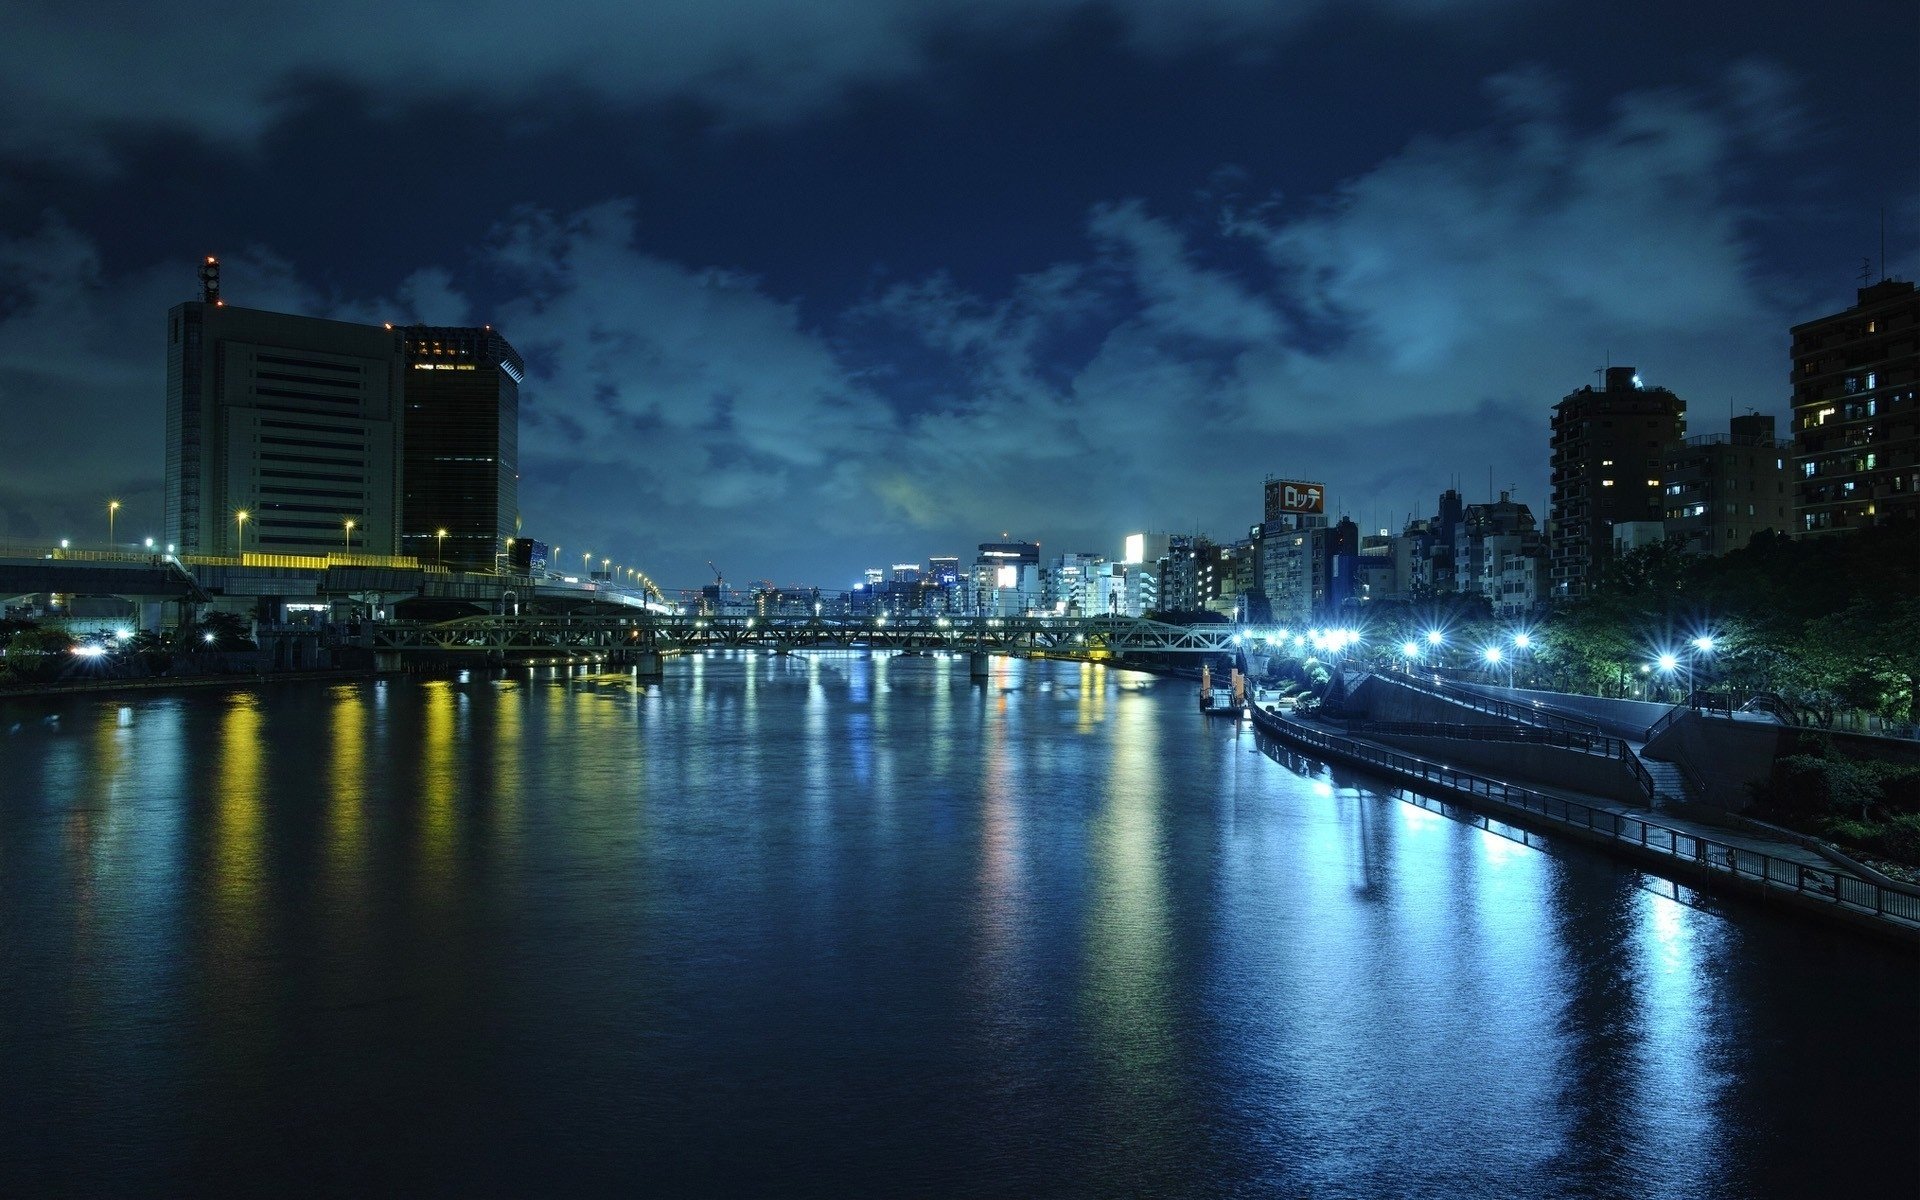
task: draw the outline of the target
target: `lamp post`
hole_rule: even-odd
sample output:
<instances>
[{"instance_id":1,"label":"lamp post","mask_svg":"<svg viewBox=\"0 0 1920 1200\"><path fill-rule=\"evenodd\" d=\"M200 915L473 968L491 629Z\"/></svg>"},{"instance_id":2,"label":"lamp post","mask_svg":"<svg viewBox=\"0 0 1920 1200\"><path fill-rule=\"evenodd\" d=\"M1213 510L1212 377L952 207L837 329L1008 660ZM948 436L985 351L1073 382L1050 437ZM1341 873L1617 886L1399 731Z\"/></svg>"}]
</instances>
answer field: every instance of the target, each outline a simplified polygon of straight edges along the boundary
<instances>
[{"instance_id":1,"label":"lamp post","mask_svg":"<svg viewBox=\"0 0 1920 1200\"><path fill-rule=\"evenodd\" d=\"M110 499L107 505L107 509L109 521L109 539L108 543L110 550L114 543L114 533L115 517L118 509L122 503L116 499Z\"/></svg>"},{"instance_id":2,"label":"lamp post","mask_svg":"<svg viewBox=\"0 0 1920 1200\"><path fill-rule=\"evenodd\" d=\"M1530 661L1531 657L1530 652L1533 643L1531 636L1528 632L1522 630L1515 633L1513 643L1516 653L1516 659L1523 655ZM1511 686L1515 668L1510 666L1509 673ZM1534 681L1530 671L1530 684Z\"/></svg>"},{"instance_id":3,"label":"lamp post","mask_svg":"<svg viewBox=\"0 0 1920 1200\"><path fill-rule=\"evenodd\" d=\"M1490 668L1497 671L1506 657L1499 646L1488 646L1483 651L1483 658ZM1511 664L1508 668L1509 682L1509 690L1512 685Z\"/></svg>"},{"instance_id":4,"label":"lamp post","mask_svg":"<svg viewBox=\"0 0 1920 1200\"><path fill-rule=\"evenodd\" d=\"M449 531L443 527L436 531L435 537L436 541L436 569L444 569L443 542Z\"/></svg>"},{"instance_id":5,"label":"lamp post","mask_svg":"<svg viewBox=\"0 0 1920 1200\"><path fill-rule=\"evenodd\" d=\"M1697 657L1702 654L1711 655L1716 648L1716 639L1710 635L1700 635L1691 639L1688 661L1688 704L1694 707L1695 674Z\"/></svg>"},{"instance_id":6,"label":"lamp post","mask_svg":"<svg viewBox=\"0 0 1920 1200\"><path fill-rule=\"evenodd\" d=\"M1655 663L1660 673L1668 679L1670 687L1673 672L1677 669L1678 659L1676 655L1664 652L1657 655Z\"/></svg>"},{"instance_id":7,"label":"lamp post","mask_svg":"<svg viewBox=\"0 0 1920 1200\"><path fill-rule=\"evenodd\" d=\"M583 561L583 574L587 576L591 580L591 574L590 565L592 556L590 551L582 553Z\"/></svg>"},{"instance_id":8,"label":"lamp post","mask_svg":"<svg viewBox=\"0 0 1920 1200\"><path fill-rule=\"evenodd\" d=\"M247 510L236 510L235 516L236 526L236 539L235 552L236 556L242 556L244 552L244 526L250 515Z\"/></svg>"},{"instance_id":9,"label":"lamp post","mask_svg":"<svg viewBox=\"0 0 1920 1200\"><path fill-rule=\"evenodd\" d=\"M344 541L346 550L350 553L351 549L351 535L356 523L353 519L349 518L344 521Z\"/></svg>"}]
</instances>

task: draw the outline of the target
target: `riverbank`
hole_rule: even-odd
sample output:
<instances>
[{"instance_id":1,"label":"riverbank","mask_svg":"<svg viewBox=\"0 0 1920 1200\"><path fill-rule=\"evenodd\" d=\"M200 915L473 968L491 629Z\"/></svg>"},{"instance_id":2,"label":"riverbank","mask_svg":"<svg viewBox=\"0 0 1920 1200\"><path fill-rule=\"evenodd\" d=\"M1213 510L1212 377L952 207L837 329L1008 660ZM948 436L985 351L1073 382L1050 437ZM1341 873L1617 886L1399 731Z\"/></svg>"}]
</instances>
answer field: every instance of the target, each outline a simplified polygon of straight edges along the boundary
<instances>
[{"instance_id":1,"label":"riverbank","mask_svg":"<svg viewBox=\"0 0 1920 1200\"><path fill-rule=\"evenodd\" d=\"M1708 892L1738 894L1804 913L1828 917L1920 950L1920 896L1866 879L1793 842L1763 838L1663 814L1659 820L1600 798L1516 785L1356 738L1336 734L1258 707L1252 713L1257 728L1300 749L1403 782L1419 792L1441 792L1514 824L1592 844L1664 877Z\"/></svg>"},{"instance_id":2,"label":"riverbank","mask_svg":"<svg viewBox=\"0 0 1920 1200\"><path fill-rule=\"evenodd\" d=\"M134 679L68 680L42 684L18 685L0 685L0 702L75 696L249 687L272 683L307 682L344 682L371 679L393 672L380 672L369 667L294 672L250 673Z\"/></svg>"}]
</instances>

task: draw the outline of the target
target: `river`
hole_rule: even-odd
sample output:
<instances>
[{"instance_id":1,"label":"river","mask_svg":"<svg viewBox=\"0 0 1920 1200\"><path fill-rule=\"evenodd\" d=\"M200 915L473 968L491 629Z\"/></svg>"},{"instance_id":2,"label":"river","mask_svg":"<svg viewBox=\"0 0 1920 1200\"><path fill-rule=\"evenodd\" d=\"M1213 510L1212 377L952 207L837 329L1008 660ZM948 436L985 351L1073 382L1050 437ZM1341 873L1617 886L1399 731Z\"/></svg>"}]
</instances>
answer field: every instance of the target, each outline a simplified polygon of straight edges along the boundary
<instances>
[{"instance_id":1,"label":"river","mask_svg":"<svg viewBox=\"0 0 1920 1200\"><path fill-rule=\"evenodd\" d=\"M1736 901L1697 901L1589 848L1537 838L1529 846L1391 798L1380 784L1294 756L1194 709L1192 685L1089 665L996 660L988 683L969 681L965 659L712 654L671 661L661 684L556 672L50 700L0 705L0 1195L380 1194L421 1195L1792 1197L1920 1188L1920 959L1846 929Z\"/></svg>"}]
</instances>

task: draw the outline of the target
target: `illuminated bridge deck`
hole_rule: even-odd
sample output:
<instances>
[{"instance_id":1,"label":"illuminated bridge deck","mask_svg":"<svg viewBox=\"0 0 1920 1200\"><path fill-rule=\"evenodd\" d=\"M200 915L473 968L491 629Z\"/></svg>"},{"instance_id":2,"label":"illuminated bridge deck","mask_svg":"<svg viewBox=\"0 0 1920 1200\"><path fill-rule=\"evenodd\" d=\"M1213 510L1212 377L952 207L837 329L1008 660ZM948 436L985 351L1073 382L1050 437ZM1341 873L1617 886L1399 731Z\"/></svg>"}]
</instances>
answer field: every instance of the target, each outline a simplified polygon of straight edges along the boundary
<instances>
[{"instance_id":1,"label":"illuminated bridge deck","mask_svg":"<svg viewBox=\"0 0 1920 1200\"><path fill-rule=\"evenodd\" d=\"M533 614L473 617L438 623L383 623L371 629L374 649L400 651L521 651L624 648L671 652L708 648L757 648L785 651L863 646L875 649L1049 653L1096 658L1143 654L1205 655L1235 653L1246 639L1264 637L1264 631L1223 624L1185 626L1125 617L1040 617L794 618L704 617L635 613L604 615Z\"/></svg>"}]
</instances>

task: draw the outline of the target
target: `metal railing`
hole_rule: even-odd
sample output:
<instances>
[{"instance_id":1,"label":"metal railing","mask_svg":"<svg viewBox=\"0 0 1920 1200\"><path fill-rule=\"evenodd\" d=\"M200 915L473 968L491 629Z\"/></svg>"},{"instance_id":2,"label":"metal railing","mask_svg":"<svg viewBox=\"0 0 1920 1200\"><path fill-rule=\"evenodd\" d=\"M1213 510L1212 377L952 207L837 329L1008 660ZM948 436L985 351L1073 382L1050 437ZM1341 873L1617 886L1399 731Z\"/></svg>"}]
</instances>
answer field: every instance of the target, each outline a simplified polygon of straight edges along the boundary
<instances>
[{"instance_id":1,"label":"metal railing","mask_svg":"<svg viewBox=\"0 0 1920 1200\"><path fill-rule=\"evenodd\" d=\"M1850 911L1874 916L1920 933L1920 897L1895 891L1835 870L1820 870L1758 851L1721 842L1640 817L1580 803L1302 726L1268 709L1254 709L1257 726L1298 743L1371 766L1400 777L1501 803L1618 843L1663 856L1690 867L1729 875L1770 889L1794 893Z\"/></svg>"},{"instance_id":2,"label":"metal railing","mask_svg":"<svg viewBox=\"0 0 1920 1200\"><path fill-rule=\"evenodd\" d=\"M1409 674L1395 674L1390 677L1400 685L1486 713L1534 726L1604 736L1601 725L1597 722L1552 711L1537 704L1503 700L1443 682L1425 679Z\"/></svg>"},{"instance_id":3,"label":"metal railing","mask_svg":"<svg viewBox=\"0 0 1920 1200\"><path fill-rule=\"evenodd\" d=\"M1491 741L1551 746L1623 761L1635 758L1630 746L1622 739L1608 735L1563 730L1503 725L1474 725L1414 722L1341 721L1349 734L1370 735L1421 736L1476 741Z\"/></svg>"},{"instance_id":4,"label":"metal railing","mask_svg":"<svg viewBox=\"0 0 1920 1200\"><path fill-rule=\"evenodd\" d=\"M1648 727L1641 739L1643 745L1653 740L1659 734L1690 710L1688 704L1683 702L1675 705Z\"/></svg>"}]
</instances>

